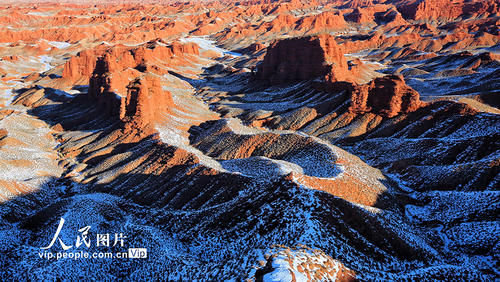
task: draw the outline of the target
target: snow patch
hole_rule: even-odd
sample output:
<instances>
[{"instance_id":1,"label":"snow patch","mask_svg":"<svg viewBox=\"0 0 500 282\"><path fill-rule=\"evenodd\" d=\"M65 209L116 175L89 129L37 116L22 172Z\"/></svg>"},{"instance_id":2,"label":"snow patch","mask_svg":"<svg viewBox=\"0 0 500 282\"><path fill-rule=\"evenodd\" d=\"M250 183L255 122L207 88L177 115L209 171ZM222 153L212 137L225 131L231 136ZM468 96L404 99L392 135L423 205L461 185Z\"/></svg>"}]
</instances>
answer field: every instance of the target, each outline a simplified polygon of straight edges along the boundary
<instances>
[{"instance_id":1,"label":"snow patch","mask_svg":"<svg viewBox=\"0 0 500 282\"><path fill-rule=\"evenodd\" d=\"M52 41L51 41L46 42L50 45L59 49L65 49L71 46L73 44L67 43L69 42Z\"/></svg>"},{"instance_id":2,"label":"snow patch","mask_svg":"<svg viewBox=\"0 0 500 282\"><path fill-rule=\"evenodd\" d=\"M195 43L202 49L206 51L210 50L213 51L219 52L225 55L229 55L234 57L238 57L242 56L240 53L232 52L222 48L215 46L215 41L212 40L205 36L201 36L199 37L191 37L181 38L179 41L182 43Z\"/></svg>"}]
</instances>

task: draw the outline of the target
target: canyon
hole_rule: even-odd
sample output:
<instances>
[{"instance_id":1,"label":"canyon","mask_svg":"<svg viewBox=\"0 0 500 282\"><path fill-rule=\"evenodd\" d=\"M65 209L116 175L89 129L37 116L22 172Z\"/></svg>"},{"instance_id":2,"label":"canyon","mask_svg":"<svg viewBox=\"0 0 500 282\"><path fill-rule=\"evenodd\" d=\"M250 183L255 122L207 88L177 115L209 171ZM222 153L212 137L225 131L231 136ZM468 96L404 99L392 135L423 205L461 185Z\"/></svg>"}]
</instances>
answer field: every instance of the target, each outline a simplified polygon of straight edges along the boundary
<instances>
[{"instance_id":1,"label":"canyon","mask_svg":"<svg viewBox=\"0 0 500 282\"><path fill-rule=\"evenodd\" d=\"M460 280L485 281L498 279L498 245L500 198L500 7L496 1L395 0L235 1L48 1L43 3L8 0L0 6L0 278L19 280L75 280L83 277L94 280L283 281ZM50 252L126 252L128 248L147 248L148 259L46 259L36 254L50 243L62 217L65 222L58 239L72 247L67 251L57 240ZM125 246L98 246L96 234L126 234ZM90 247L70 243L89 225Z\"/></svg>"}]
</instances>

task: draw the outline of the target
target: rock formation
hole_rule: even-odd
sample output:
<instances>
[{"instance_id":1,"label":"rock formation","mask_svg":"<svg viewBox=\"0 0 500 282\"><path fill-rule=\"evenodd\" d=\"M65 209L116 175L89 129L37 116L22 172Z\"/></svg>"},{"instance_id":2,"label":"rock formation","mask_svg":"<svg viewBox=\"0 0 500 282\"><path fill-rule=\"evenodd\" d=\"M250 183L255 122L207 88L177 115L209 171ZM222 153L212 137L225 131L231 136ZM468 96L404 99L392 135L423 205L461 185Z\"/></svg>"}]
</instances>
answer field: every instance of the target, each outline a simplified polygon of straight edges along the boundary
<instances>
[{"instance_id":1,"label":"rock formation","mask_svg":"<svg viewBox=\"0 0 500 282\"><path fill-rule=\"evenodd\" d=\"M352 11L352 12L346 15L345 14L345 19L349 21L354 22L359 24L372 23L374 22L374 17L373 13L369 13L366 9L356 8Z\"/></svg>"},{"instance_id":2,"label":"rock formation","mask_svg":"<svg viewBox=\"0 0 500 282\"><path fill-rule=\"evenodd\" d=\"M95 68L91 77L89 81L89 88L88 93L89 97L92 101L96 101L98 106L102 108L109 114L113 116L118 115L120 107L120 101L121 99L118 93L114 92L113 85L113 75L110 71L110 67L109 60L105 57L100 57L95 64Z\"/></svg>"},{"instance_id":3,"label":"rock formation","mask_svg":"<svg viewBox=\"0 0 500 282\"><path fill-rule=\"evenodd\" d=\"M347 24L346 23L342 14L338 13L328 12L323 12L323 13L316 15L305 17L299 20L297 25L297 29L300 30L314 32L319 32L327 30L337 30L345 28Z\"/></svg>"},{"instance_id":4,"label":"rock formation","mask_svg":"<svg viewBox=\"0 0 500 282\"><path fill-rule=\"evenodd\" d=\"M154 123L161 119L162 115L167 115L174 105L171 93L162 89L160 79L156 76L151 74L147 74L132 81L127 87L128 90L126 98L121 98L120 113L120 119L126 123L132 123L138 128L143 128L147 126L154 125Z\"/></svg>"},{"instance_id":5,"label":"rock formation","mask_svg":"<svg viewBox=\"0 0 500 282\"><path fill-rule=\"evenodd\" d=\"M407 86L402 76L388 75L388 76L377 78L367 84L353 86L351 90L351 102L350 111L357 113L371 112L388 117L393 117L399 114L412 112L418 109L423 104L420 101L418 92Z\"/></svg>"},{"instance_id":6,"label":"rock formation","mask_svg":"<svg viewBox=\"0 0 500 282\"><path fill-rule=\"evenodd\" d=\"M400 10L403 16L408 19L419 20L444 19L455 19L459 17L466 16L485 15L498 13L500 6L496 0L488 0L458 1L428 0L422 1L405 1L400 5L398 5L398 10Z\"/></svg>"},{"instance_id":7,"label":"rock formation","mask_svg":"<svg viewBox=\"0 0 500 282\"><path fill-rule=\"evenodd\" d=\"M96 62L99 57L106 57L106 67L110 72L121 71L130 68L138 68L146 62L151 61L157 61L170 62L173 57L182 57L186 55L199 55L199 48L197 44L193 43L183 43L174 42L168 45L159 38L136 47L129 47L124 45L118 44L111 47L102 44L93 49L88 49L80 52L65 63L62 76L66 80L72 83L75 83L82 79L85 80L91 76L96 66ZM126 88L121 87L123 91Z\"/></svg>"},{"instance_id":8,"label":"rock formation","mask_svg":"<svg viewBox=\"0 0 500 282\"><path fill-rule=\"evenodd\" d=\"M170 110L173 105L171 93L162 89L160 78L153 74L144 74L136 70L127 69L125 70L113 59L111 55L107 54L97 60L95 69L89 83L89 96L98 106L103 108L108 114L121 120L127 128L134 128L144 132ZM146 64L143 68L147 69Z\"/></svg>"},{"instance_id":9,"label":"rock formation","mask_svg":"<svg viewBox=\"0 0 500 282\"><path fill-rule=\"evenodd\" d=\"M259 79L265 80L273 84L303 80L313 79L322 76L328 76L330 80L348 80L350 75L348 68L347 62L340 48L336 43L333 36L323 35L299 38L286 39L275 42L268 47L266 55L262 64L258 67L258 71L257 75Z\"/></svg>"}]
</instances>

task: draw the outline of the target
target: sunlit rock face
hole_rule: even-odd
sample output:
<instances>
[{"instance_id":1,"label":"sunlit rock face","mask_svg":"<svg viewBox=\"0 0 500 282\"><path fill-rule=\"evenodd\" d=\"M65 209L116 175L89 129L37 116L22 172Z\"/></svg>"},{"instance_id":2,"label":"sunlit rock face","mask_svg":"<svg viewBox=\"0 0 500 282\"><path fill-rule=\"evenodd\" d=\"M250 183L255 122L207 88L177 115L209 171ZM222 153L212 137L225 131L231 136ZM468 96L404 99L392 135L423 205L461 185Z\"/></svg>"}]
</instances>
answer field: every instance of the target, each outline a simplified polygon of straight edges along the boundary
<instances>
[{"instance_id":1,"label":"sunlit rock face","mask_svg":"<svg viewBox=\"0 0 500 282\"><path fill-rule=\"evenodd\" d=\"M327 35L280 40L270 45L265 56L261 66L259 66L258 77L263 80L267 80L273 84L306 80L328 75L334 80L345 80L349 79L349 74L347 62L340 48L335 41L333 36Z\"/></svg>"}]
</instances>

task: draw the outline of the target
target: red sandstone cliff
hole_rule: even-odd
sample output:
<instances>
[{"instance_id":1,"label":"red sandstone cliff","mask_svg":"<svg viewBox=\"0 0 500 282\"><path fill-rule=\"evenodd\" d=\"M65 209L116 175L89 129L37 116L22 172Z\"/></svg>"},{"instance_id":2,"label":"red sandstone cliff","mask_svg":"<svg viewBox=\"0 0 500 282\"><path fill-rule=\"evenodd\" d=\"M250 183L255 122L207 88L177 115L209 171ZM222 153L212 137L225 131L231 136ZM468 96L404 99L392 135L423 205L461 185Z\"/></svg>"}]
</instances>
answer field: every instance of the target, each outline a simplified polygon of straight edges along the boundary
<instances>
[{"instance_id":1,"label":"red sandstone cliff","mask_svg":"<svg viewBox=\"0 0 500 282\"><path fill-rule=\"evenodd\" d=\"M287 39L274 42L268 47L266 56L258 69L257 78L276 84L293 81L312 79L322 76L327 76L332 80L348 80L350 75L348 68L347 62L340 48L336 43L333 36L326 35Z\"/></svg>"},{"instance_id":2,"label":"red sandstone cliff","mask_svg":"<svg viewBox=\"0 0 500 282\"><path fill-rule=\"evenodd\" d=\"M169 63L173 57L182 57L186 55L199 55L199 48L197 44L193 43L187 43L183 44L175 42L168 45L160 39L156 39L137 47L130 47L120 44L109 47L105 45L101 45L94 49L86 50L80 52L65 63L62 76L65 79L71 82L75 82L81 79L88 79L94 71L98 57L103 56L107 58L106 61L108 71L113 72L118 71L122 71L128 68L137 68L146 62L161 61L165 63ZM124 86L120 89L125 90Z\"/></svg>"},{"instance_id":3,"label":"red sandstone cliff","mask_svg":"<svg viewBox=\"0 0 500 282\"><path fill-rule=\"evenodd\" d=\"M160 79L156 76L149 73L130 82L127 88L128 90L126 98L122 98L120 109L120 118L124 123L133 124L134 127L142 128L153 124L161 119L163 115L169 112L174 105L171 93L162 89Z\"/></svg>"},{"instance_id":4,"label":"red sandstone cliff","mask_svg":"<svg viewBox=\"0 0 500 282\"><path fill-rule=\"evenodd\" d=\"M340 47L330 35L286 39L275 42L268 47L266 56L258 69L257 77L272 84L278 84L296 81L313 79L324 76L327 84L339 91L347 91L350 95L351 102L350 111L356 113L372 112L387 117L392 117L402 113L413 112L421 106L418 92L414 90L406 84L402 76L391 75L377 78L366 84L360 85L351 82L355 69L350 70Z\"/></svg>"},{"instance_id":5,"label":"red sandstone cliff","mask_svg":"<svg viewBox=\"0 0 500 282\"><path fill-rule=\"evenodd\" d=\"M150 73L146 74L134 69L129 68L125 68L126 65L110 52L99 58L95 64L95 69L89 81L89 89L88 94L90 99L94 100L98 106L102 108L110 115L119 118L124 124L125 128L132 129L132 128L139 129L140 132L149 133L148 128L161 119L162 115L168 112L170 108L174 106L171 93L162 89L160 78L156 75ZM129 52L123 54L129 54L129 59L123 59L133 65L136 64ZM142 66L147 69L145 62L141 60Z\"/></svg>"},{"instance_id":6,"label":"red sandstone cliff","mask_svg":"<svg viewBox=\"0 0 500 282\"><path fill-rule=\"evenodd\" d=\"M409 1L403 1L398 5L398 9L405 18L415 20L426 20L443 18L450 19L456 19L462 16L481 16L498 13L500 6L496 0L488 0L456 1L434 0L411 0Z\"/></svg>"},{"instance_id":7,"label":"red sandstone cliff","mask_svg":"<svg viewBox=\"0 0 500 282\"><path fill-rule=\"evenodd\" d=\"M419 98L419 93L407 85L406 84L402 76L388 75L388 76L377 78L367 84L359 85L352 84L347 87L351 97L351 105L349 109L351 112L360 113L370 112L389 117L393 117L399 114L404 113L412 112L418 109L422 104Z\"/></svg>"},{"instance_id":8,"label":"red sandstone cliff","mask_svg":"<svg viewBox=\"0 0 500 282\"><path fill-rule=\"evenodd\" d=\"M109 60L105 57L100 57L95 64L95 68L91 77L90 76L88 94L90 99L97 102L97 105L105 110L107 114L114 116L118 115L120 106L121 100L120 96L114 92L112 84L113 75L110 71Z\"/></svg>"}]
</instances>

